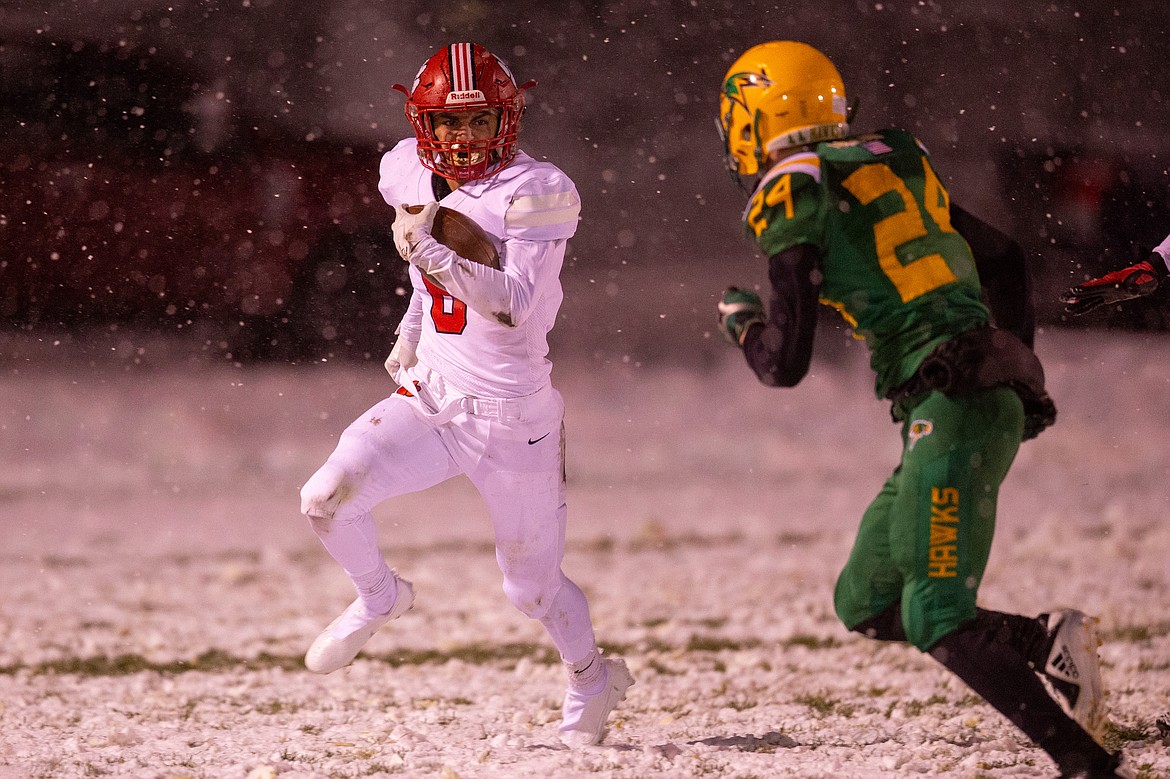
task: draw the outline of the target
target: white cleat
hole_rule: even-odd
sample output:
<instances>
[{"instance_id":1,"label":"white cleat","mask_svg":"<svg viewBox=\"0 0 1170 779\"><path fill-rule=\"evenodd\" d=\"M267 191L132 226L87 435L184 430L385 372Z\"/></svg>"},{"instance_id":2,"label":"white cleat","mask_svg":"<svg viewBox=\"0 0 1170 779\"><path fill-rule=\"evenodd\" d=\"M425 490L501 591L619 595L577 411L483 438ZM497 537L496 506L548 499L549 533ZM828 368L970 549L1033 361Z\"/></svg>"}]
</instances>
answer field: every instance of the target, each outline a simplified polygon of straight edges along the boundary
<instances>
[{"instance_id":1,"label":"white cleat","mask_svg":"<svg viewBox=\"0 0 1170 779\"><path fill-rule=\"evenodd\" d=\"M573 748L597 744L605 734L607 718L618 703L624 699L627 690L635 682L624 661L620 659L603 659L606 676L606 681L602 691L589 696L569 688L563 704L563 720L559 730L562 742Z\"/></svg>"},{"instance_id":2,"label":"white cleat","mask_svg":"<svg viewBox=\"0 0 1170 779\"><path fill-rule=\"evenodd\" d=\"M1066 610L1047 615L1047 630L1051 643L1041 677L1053 698L1061 705L1062 709L1099 743L1104 737L1108 719L1105 704L1105 692L1100 672L1098 650L1101 642L1096 632L1096 620L1077 610Z\"/></svg>"},{"instance_id":3,"label":"white cleat","mask_svg":"<svg viewBox=\"0 0 1170 779\"><path fill-rule=\"evenodd\" d=\"M307 669L316 673L327 674L350 664L370 637L384 625L410 610L415 599L412 584L404 579L398 579L398 591L396 600L389 613L382 615L372 614L365 607L360 598L355 599L314 641L305 655L304 662Z\"/></svg>"}]
</instances>

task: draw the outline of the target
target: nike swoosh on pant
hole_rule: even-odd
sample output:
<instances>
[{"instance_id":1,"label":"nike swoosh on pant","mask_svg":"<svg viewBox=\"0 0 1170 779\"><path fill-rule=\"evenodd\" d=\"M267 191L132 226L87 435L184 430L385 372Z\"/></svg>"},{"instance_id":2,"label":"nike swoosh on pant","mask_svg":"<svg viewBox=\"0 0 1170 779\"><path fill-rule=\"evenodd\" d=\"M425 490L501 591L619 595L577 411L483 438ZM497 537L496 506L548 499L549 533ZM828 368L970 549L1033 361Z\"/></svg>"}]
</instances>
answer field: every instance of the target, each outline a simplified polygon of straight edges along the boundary
<instances>
[{"instance_id":1,"label":"nike swoosh on pant","mask_svg":"<svg viewBox=\"0 0 1170 779\"><path fill-rule=\"evenodd\" d=\"M534 440L530 439L527 441L528 445L533 445L537 443L547 437L551 433L547 433L542 436Z\"/></svg>"}]
</instances>

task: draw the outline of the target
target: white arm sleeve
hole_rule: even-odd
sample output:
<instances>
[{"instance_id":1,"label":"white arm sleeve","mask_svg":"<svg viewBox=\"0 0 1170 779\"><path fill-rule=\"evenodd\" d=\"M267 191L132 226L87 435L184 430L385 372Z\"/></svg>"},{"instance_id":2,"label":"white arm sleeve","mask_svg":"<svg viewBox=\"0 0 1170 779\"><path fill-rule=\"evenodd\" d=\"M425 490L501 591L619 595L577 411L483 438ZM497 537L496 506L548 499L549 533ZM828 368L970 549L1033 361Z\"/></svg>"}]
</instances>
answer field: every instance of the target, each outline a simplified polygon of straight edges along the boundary
<instances>
[{"instance_id":1,"label":"white arm sleeve","mask_svg":"<svg viewBox=\"0 0 1170 779\"><path fill-rule=\"evenodd\" d=\"M410 262L434 278L445 290L483 316L511 327L522 324L547 286L558 278L563 260L564 241L505 240L501 260L504 270L498 270L463 258L427 234L415 247Z\"/></svg>"},{"instance_id":2,"label":"white arm sleeve","mask_svg":"<svg viewBox=\"0 0 1170 779\"><path fill-rule=\"evenodd\" d=\"M556 283L561 270L567 241L576 231L581 207L579 195L573 183L560 170L552 169L526 181L510 196L504 216L503 246L500 259L501 271L464 259L427 234L415 246L410 262L432 277L447 291L486 318L514 328L524 322L549 286Z\"/></svg>"},{"instance_id":3,"label":"white arm sleeve","mask_svg":"<svg viewBox=\"0 0 1170 779\"><path fill-rule=\"evenodd\" d=\"M412 290L407 309L395 331L401 340L405 340L414 345L418 344L422 331L422 295L416 290Z\"/></svg>"},{"instance_id":4,"label":"white arm sleeve","mask_svg":"<svg viewBox=\"0 0 1170 779\"><path fill-rule=\"evenodd\" d=\"M1160 256L1166 264L1168 273L1170 270L1170 235L1168 235L1158 246L1154 247L1152 251Z\"/></svg>"}]
</instances>

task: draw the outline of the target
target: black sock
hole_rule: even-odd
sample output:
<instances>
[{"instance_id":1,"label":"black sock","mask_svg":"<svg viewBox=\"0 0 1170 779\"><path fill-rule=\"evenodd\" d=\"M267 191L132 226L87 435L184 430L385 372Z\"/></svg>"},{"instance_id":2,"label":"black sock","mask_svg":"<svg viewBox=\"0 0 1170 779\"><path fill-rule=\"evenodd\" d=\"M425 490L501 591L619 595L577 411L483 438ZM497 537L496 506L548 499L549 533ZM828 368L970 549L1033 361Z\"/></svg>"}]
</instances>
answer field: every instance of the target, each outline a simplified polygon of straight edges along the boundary
<instances>
[{"instance_id":1,"label":"black sock","mask_svg":"<svg viewBox=\"0 0 1170 779\"><path fill-rule=\"evenodd\" d=\"M1041 673L1047 661L1052 639L1048 636L1046 621L1043 617L1028 617L978 608L975 623L977 627L987 631L994 640L1014 648L1028 663L1033 670ZM896 601L878 614L865 620L853 627L854 631L876 640L904 642L908 640L901 619L900 601Z\"/></svg>"},{"instance_id":2,"label":"black sock","mask_svg":"<svg viewBox=\"0 0 1170 779\"><path fill-rule=\"evenodd\" d=\"M1045 619L987 610L977 608L976 625L991 632L993 639L1014 648L1028 663L1033 670L1042 672L1047 662L1051 643Z\"/></svg>"},{"instance_id":3,"label":"black sock","mask_svg":"<svg viewBox=\"0 0 1170 779\"><path fill-rule=\"evenodd\" d=\"M866 619L854 626L852 630L875 640L903 642L908 640L901 618L900 601L895 601L877 615Z\"/></svg>"},{"instance_id":4,"label":"black sock","mask_svg":"<svg viewBox=\"0 0 1170 779\"><path fill-rule=\"evenodd\" d=\"M1016 640L1026 643L1036 637L1027 626L1018 621L1026 618L985 611L981 616L945 636L930 649L929 654L958 677L1053 758L1062 771L1071 773L1094 769L1107 769L1112 765L1111 756L1052 699L1030 666L1025 654L1011 644ZM1011 636L1012 625L1023 631L1023 638ZM1005 630L1012 641L1005 642L999 637Z\"/></svg>"}]
</instances>

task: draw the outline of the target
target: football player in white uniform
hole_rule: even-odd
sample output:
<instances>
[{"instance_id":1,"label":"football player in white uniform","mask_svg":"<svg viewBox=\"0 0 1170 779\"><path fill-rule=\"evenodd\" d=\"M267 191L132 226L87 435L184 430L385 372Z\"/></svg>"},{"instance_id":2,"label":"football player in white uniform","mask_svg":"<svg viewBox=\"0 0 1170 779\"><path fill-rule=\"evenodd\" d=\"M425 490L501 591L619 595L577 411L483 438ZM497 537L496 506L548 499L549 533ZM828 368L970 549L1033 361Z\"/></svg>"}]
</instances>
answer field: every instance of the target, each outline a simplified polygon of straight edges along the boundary
<instances>
[{"instance_id":1,"label":"football player in white uniform","mask_svg":"<svg viewBox=\"0 0 1170 779\"><path fill-rule=\"evenodd\" d=\"M325 674L349 664L375 631L413 606L413 586L390 569L379 549L371 508L388 498L421 490L460 474L466 475L485 501L490 514L505 595L516 608L545 627L567 667L568 684L559 736L570 747L597 743L602 738L608 716L634 682L623 660L603 657L596 644L586 597L561 571L566 529L563 399L551 383L547 339L563 298L559 277L568 239L575 233L581 204L574 183L554 165L533 159L516 146L527 83L519 87L504 62L476 43L457 43L440 50L421 67L410 89L394 85L407 96L405 111L416 136L401 141L381 160L379 189L387 203L395 207L394 243L408 263L413 292L385 367L400 388L359 417L343 433L334 452L301 489L302 509L320 540L353 581L358 597L312 644L304 660L310 670ZM470 261L436 240L430 232L439 203L470 217L496 240L500 269ZM419 213L409 213L404 206L426 204Z\"/></svg>"}]
</instances>

